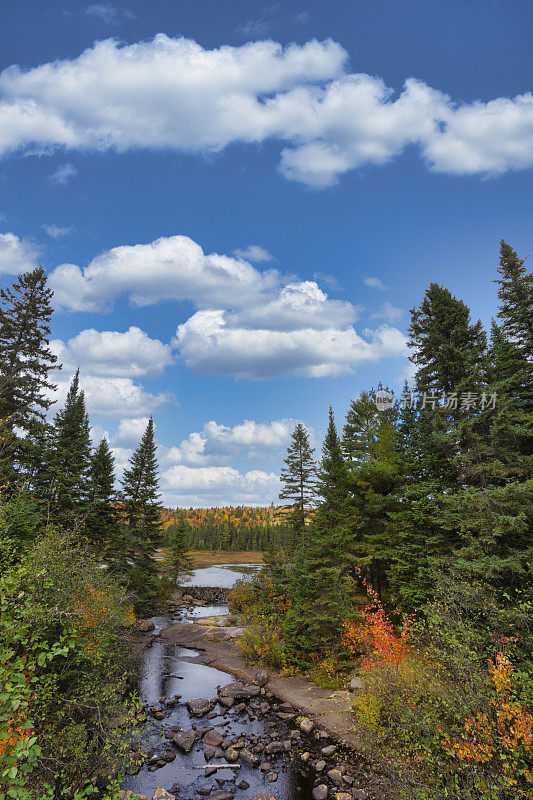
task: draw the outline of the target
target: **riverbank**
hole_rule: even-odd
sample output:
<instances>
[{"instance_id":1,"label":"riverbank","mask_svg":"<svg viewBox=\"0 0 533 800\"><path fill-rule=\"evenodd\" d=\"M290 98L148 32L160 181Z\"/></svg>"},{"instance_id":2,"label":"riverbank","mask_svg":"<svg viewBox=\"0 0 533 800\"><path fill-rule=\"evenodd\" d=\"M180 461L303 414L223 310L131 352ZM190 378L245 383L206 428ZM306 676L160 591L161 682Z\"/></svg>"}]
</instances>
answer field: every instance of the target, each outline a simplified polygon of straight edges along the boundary
<instances>
[{"instance_id":1,"label":"riverbank","mask_svg":"<svg viewBox=\"0 0 533 800\"><path fill-rule=\"evenodd\" d=\"M354 731L351 709L352 695L347 691L333 691L323 689L299 676L285 676L269 668L269 691L283 702L289 703L303 715L307 716L340 743L350 747L357 747L358 738ZM192 623L177 622L160 631L158 636L165 644L189 648L197 651L199 655L182 657L183 660L210 666L228 673L247 683L252 683L258 667L248 664L240 653L236 637L240 629L213 627Z\"/></svg>"}]
</instances>

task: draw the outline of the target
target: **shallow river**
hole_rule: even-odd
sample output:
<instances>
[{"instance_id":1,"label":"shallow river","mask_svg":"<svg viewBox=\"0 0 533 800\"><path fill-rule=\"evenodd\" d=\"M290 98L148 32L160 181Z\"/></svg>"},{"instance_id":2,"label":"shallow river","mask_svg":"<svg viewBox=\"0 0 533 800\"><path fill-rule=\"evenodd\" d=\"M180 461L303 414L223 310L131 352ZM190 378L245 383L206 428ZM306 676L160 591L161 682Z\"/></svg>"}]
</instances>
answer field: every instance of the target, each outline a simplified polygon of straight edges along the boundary
<instances>
[{"instance_id":1,"label":"shallow river","mask_svg":"<svg viewBox=\"0 0 533 800\"><path fill-rule=\"evenodd\" d=\"M235 800L248 800L261 791L267 792L279 800L310 800L313 783L303 778L291 764L280 757L273 768L278 771L278 780L271 784L259 770L243 765L237 770L220 769L208 778L203 775L207 765L203 755L205 747L201 741L197 741L189 754L183 754L163 738L163 730L178 725L189 731L194 723L200 731L209 725L231 739L242 734L262 736L275 730L281 739L287 739L289 730L281 723L269 728L263 719L249 720L246 714L219 716L211 720L191 718L184 703L190 699L216 697L218 686L223 686L233 681L233 676L213 668L184 661L182 656L194 656L197 652L183 648L168 645L156 640L144 652L142 658L142 674L139 689L142 702L150 706L159 704L161 698L181 694L180 703L167 718L160 722L149 716L147 724L149 747L162 754L168 747L176 753L175 760L151 773L145 764L137 775L126 777L123 786L150 797L159 785L168 790L175 784L181 787L175 796L181 800L193 800L199 797L198 790L227 791L236 786ZM255 565L236 565L229 564L196 569L185 587L221 586L230 588L236 581L257 569ZM224 605L197 608L194 612L183 611L183 617L154 617L155 633L179 619L225 613L228 608ZM236 783L225 782L220 788L215 779L229 781L235 774ZM246 789L237 788L242 780L251 785ZM209 761L209 766L217 766L217 760Z\"/></svg>"}]
</instances>

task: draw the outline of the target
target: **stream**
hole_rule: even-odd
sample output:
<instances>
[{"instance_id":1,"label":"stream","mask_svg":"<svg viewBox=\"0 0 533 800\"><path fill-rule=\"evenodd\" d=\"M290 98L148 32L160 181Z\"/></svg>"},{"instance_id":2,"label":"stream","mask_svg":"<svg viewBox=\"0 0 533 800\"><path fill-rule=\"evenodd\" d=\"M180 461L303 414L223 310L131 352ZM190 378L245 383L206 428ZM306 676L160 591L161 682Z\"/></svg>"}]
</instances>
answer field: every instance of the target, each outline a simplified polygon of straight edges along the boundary
<instances>
[{"instance_id":1,"label":"stream","mask_svg":"<svg viewBox=\"0 0 533 800\"><path fill-rule=\"evenodd\" d=\"M183 657L198 655L196 651L164 643L156 639L143 652L139 691L141 701L148 706L163 706L162 699L181 695L179 702L161 722L149 714L146 726L147 743L143 746L160 756L171 750L175 756L172 761L152 771L145 763L137 774L125 777L123 788L151 797L159 785L177 796L177 800L200 800L204 797L226 791L237 800L249 800L260 792L266 792L278 800L311 800L313 783L296 769L288 752L280 754L271 765L279 777L272 783L263 772L244 763L233 769L219 767L206 778L204 768L217 767L221 762L214 759L207 763L204 757L205 745L199 738L188 753L183 753L164 737L164 731L179 726L184 732L196 726L199 732L210 726L225 737L237 741L244 736L247 748L254 742L268 741L273 737L280 740L290 739L290 729L283 721L268 719L263 715L234 714L232 709L224 709L217 705L212 713L199 719L190 716L186 702L198 698L216 698L218 687L225 686L235 680L232 675L204 665L184 661ZM231 588L236 581L254 572L258 565L228 564L197 568L189 580L183 583L184 589L213 586ZM199 617L227 613L227 604L202 606L191 610L151 618L155 625L153 635L176 621L187 622Z\"/></svg>"}]
</instances>

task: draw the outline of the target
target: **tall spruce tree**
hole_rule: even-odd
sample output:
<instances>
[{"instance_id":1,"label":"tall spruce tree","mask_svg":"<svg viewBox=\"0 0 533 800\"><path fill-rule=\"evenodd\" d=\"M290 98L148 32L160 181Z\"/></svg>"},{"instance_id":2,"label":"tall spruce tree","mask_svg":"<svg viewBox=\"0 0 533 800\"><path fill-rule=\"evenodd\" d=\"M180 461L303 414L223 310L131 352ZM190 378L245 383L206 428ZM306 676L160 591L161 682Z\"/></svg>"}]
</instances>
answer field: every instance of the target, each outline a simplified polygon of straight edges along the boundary
<instances>
[{"instance_id":1,"label":"tall spruce tree","mask_svg":"<svg viewBox=\"0 0 533 800\"><path fill-rule=\"evenodd\" d=\"M378 410L375 401L375 391L363 392L359 397L351 402L344 428L343 447L345 454L349 456L348 467L351 480L352 502L354 517L354 528L357 533L359 560L359 565L368 570L372 586L381 596L386 580L386 569L390 555L388 524L390 513L396 505L395 490L400 469L396 426L398 411L396 404L389 410Z\"/></svg>"},{"instance_id":2,"label":"tall spruce tree","mask_svg":"<svg viewBox=\"0 0 533 800\"><path fill-rule=\"evenodd\" d=\"M318 492L322 499L314 519L307 531L305 548L301 549L290 572L289 587L291 606L286 618L285 627L289 651L295 661L305 660L306 654L315 653L338 646L342 620L349 612L355 591L356 577L357 550L354 546L353 519L350 496L350 482L331 408L328 428L322 450L322 457L318 472Z\"/></svg>"},{"instance_id":3,"label":"tall spruce tree","mask_svg":"<svg viewBox=\"0 0 533 800\"><path fill-rule=\"evenodd\" d=\"M288 517L294 534L293 545L299 546L304 540L306 525L306 512L313 503L316 497L316 464L313 458L314 449L310 447L309 433L302 424L298 423L293 431L290 444L287 451L287 456L284 462L286 466L281 472L280 476L283 486L279 496L282 500L293 501L284 507L289 511Z\"/></svg>"},{"instance_id":4,"label":"tall spruce tree","mask_svg":"<svg viewBox=\"0 0 533 800\"><path fill-rule=\"evenodd\" d=\"M498 314L505 335L512 341L523 356L531 361L533 357L533 273L526 271L525 260L519 258L516 252L502 239L500 245L500 258L498 270L500 277L495 281L498 285L498 295L500 303Z\"/></svg>"},{"instance_id":5,"label":"tall spruce tree","mask_svg":"<svg viewBox=\"0 0 533 800\"><path fill-rule=\"evenodd\" d=\"M144 609L154 601L158 592L158 571L154 553L160 541L161 521L161 508L159 491L158 470L153 419L150 418L140 443L130 459L129 468L125 470L122 482L121 500L123 507L124 527L125 563L132 562L128 575L128 587L136 594L137 600L136 605L137 609Z\"/></svg>"},{"instance_id":6,"label":"tall spruce tree","mask_svg":"<svg viewBox=\"0 0 533 800\"><path fill-rule=\"evenodd\" d=\"M89 471L90 465L90 429L89 420L86 410L84 393L79 386L79 368L71 383L63 409L55 416L49 443L48 453L44 455L48 462L45 478L49 485L40 488L49 503L51 516L63 524L79 524L87 512Z\"/></svg>"},{"instance_id":7,"label":"tall spruce tree","mask_svg":"<svg viewBox=\"0 0 533 800\"><path fill-rule=\"evenodd\" d=\"M105 547L112 553L117 544L118 530L114 467L114 458L105 436L91 455L88 478L88 503L85 526L88 537L99 548Z\"/></svg>"},{"instance_id":8,"label":"tall spruce tree","mask_svg":"<svg viewBox=\"0 0 533 800\"><path fill-rule=\"evenodd\" d=\"M31 471L33 462L30 434L35 436L37 428L43 426L46 412L51 404L50 393L55 387L48 378L52 369L58 369L57 358L49 348L52 291L46 285L47 278L43 269L39 267L21 275L9 288L0 291L0 455L0 483L12 483L18 473Z\"/></svg>"}]
</instances>

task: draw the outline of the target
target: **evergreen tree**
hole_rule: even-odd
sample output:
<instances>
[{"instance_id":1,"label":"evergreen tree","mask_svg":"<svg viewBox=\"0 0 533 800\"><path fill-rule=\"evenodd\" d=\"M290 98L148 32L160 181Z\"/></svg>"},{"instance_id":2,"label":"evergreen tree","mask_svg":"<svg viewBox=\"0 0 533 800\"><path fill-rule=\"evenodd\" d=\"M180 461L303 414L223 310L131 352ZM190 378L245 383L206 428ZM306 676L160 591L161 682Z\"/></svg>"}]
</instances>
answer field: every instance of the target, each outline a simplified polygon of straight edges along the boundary
<instances>
[{"instance_id":1,"label":"evergreen tree","mask_svg":"<svg viewBox=\"0 0 533 800\"><path fill-rule=\"evenodd\" d=\"M294 660L305 660L306 654L338 647L342 620L349 612L356 585L356 572L357 554L353 539L353 515L350 499L350 483L331 408L328 428L322 450L322 457L318 473L318 492L323 499L307 532L306 546L299 551L296 561L290 572L290 588L291 606L287 615L285 627L289 650Z\"/></svg>"},{"instance_id":2,"label":"evergreen tree","mask_svg":"<svg viewBox=\"0 0 533 800\"><path fill-rule=\"evenodd\" d=\"M508 339L514 343L525 359L533 360L533 274L526 271L525 260L519 258L516 252L502 239L500 245L500 258L498 270L500 278L495 281L498 285L498 294L500 305L498 316L502 322L503 330Z\"/></svg>"},{"instance_id":3,"label":"evergreen tree","mask_svg":"<svg viewBox=\"0 0 533 800\"><path fill-rule=\"evenodd\" d=\"M395 424L398 414L396 405L386 411L378 410L374 400L376 394L372 391L363 393L351 403L344 429L343 448L350 458L348 464L351 484L354 525L358 541L359 565L369 571L372 586L381 596L385 583L385 574L390 554L388 526L390 513L396 504L394 492L397 483L399 470L399 456Z\"/></svg>"},{"instance_id":4,"label":"evergreen tree","mask_svg":"<svg viewBox=\"0 0 533 800\"><path fill-rule=\"evenodd\" d=\"M88 416L86 411L84 393L79 387L79 370L77 370L67 394L64 407L55 417L49 442L48 463L49 488L42 487L43 493L49 503L52 517L63 523L79 522L84 516L87 510L89 469L90 465L90 429Z\"/></svg>"},{"instance_id":5,"label":"evergreen tree","mask_svg":"<svg viewBox=\"0 0 533 800\"><path fill-rule=\"evenodd\" d=\"M293 501L284 508L289 510L289 519L294 535L294 544L300 545L304 540L306 524L306 510L312 505L316 495L316 465L313 457L314 449L310 447L309 433L302 424L298 422L292 434L291 444L288 448L285 463L286 467L281 471L280 478L283 484L283 488L279 495L280 499Z\"/></svg>"},{"instance_id":6,"label":"evergreen tree","mask_svg":"<svg viewBox=\"0 0 533 800\"><path fill-rule=\"evenodd\" d=\"M158 572L154 554L160 539L161 515L161 505L159 500L158 471L153 419L151 417L140 443L130 459L129 468L125 470L122 482L121 498L123 507L125 530L125 548L126 562L132 562L128 575L129 587L137 596L136 608L141 609L146 607L155 600L158 591L157 576Z\"/></svg>"},{"instance_id":7,"label":"evergreen tree","mask_svg":"<svg viewBox=\"0 0 533 800\"><path fill-rule=\"evenodd\" d=\"M106 546L111 553L115 549L118 534L114 466L114 459L107 440L104 436L90 458L88 489L88 508L85 523L86 530L90 540L99 547Z\"/></svg>"},{"instance_id":8,"label":"evergreen tree","mask_svg":"<svg viewBox=\"0 0 533 800\"><path fill-rule=\"evenodd\" d=\"M170 526L167 531L168 551L164 567L164 578L168 585L170 595L176 589L177 580L191 573L193 569L193 563L188 551L188 545L187 528L183 518L178 517L176 524Z\"/></svg>"},{"instance_id":9,"label":"evergreen tree","mask_svg":"<svg viewBox=\"0 0 533 800\"><path fill-rule=\"evenodd\" d=\"M21 275L10 288L0 291L0 433L1 437L0 462L2 483L11 483L20 471L26 472L31 469L32 455L31 442L27 435L35 433L36 428L44 424L45 413L52 403L48 393L56 387L48 380L51 370L58 369L57 358L49 348L52 291L46 287L46 273L39 267ZM23 432L22 437L15 429Z\"/></svg>"},{"instance_id":10,"label":"evergreen tree","mask_svg":"<svg viewBox=\"0 0 533 800\"><path fill-rule=\"evenodd\" d=\"M416 376L417 389L422 392L436 391L448 393L475 390L480 384L486 349L486 337L480 321L472 323L468 306L453 296L449 290L433 282L428 289L420 306L411 310L410 338L409 345L413 350L410 360L419 367Z\"/></svg>"}]
</instances>

